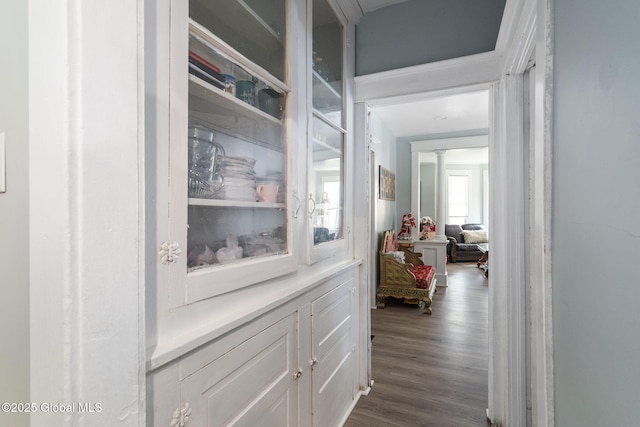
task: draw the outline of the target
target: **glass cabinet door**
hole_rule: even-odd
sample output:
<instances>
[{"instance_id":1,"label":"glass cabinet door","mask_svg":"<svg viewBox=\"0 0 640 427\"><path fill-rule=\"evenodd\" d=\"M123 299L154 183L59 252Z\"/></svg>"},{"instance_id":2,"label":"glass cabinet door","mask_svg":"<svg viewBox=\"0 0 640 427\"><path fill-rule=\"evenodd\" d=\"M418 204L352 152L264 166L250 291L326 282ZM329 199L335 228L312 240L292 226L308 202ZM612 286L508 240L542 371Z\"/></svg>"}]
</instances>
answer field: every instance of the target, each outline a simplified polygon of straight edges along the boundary
<instances>
[{"instance_id":1,"label":"glass cabinet door","mask_svg":"<svg viewBox=\"0 0 640 427\"><path fill-rule=\"evenodd\" d=\"M315 245L343 238L343 193L344 172L343 157L344 153L343 146L343 137L342 133L319 118L314 116L313 123L314 135L312 139L312 165L309 182L312 220L314 232L313 241Z\"/></svg>"},{"instance_id":2,"label":"glass cabinet door","mask_svg":"<svg viewBox=\"0 0 640 427\"><path fill-rule=\"evenodd\" d=\"M309 155L309 193L308 197L310 230L309 237L308 262L313 262L334 254L338 246L344 245L344 204L345 172L344 167L345 145L343 85L344 63L344 30L342 24L327 0L313 0L313 39L311 63L312 101L311 133Z\"/></svg>"},{"instance_id":3,"label":"glass cabinet door","mask_svg":"<svg viewBox=\"0 0 640 427\"><path fill-rule=\"evenodd\" d=\"M193 19L232 47L239 53L255 64L263 68L275 77L281 81L285 81L286 39L286 2L282 0L189 0L190 14Z\"/></svg>"},{"instance_id":4,"label":"glass cabinet door","mask_svg":"<svg viewBox=\"0 0 640 427\"><path fill-rule=\"evenodd\" d=\"M286 38L286 0L189 0L188 52L184 52L183 65L189 72L182 74L187 80L187 113L184 122L176 123L184 134L171 153L184 160L175 162L177 170L185 171L171 185L182 186L186 204L187 292L186 302L191 302L233 290L292 270L296 264L291 260L290 228L287 204L287 176L286 105L290 90L285 82ZM265 259L275 262L266 268Z\"/></svg>"}]
</instances>

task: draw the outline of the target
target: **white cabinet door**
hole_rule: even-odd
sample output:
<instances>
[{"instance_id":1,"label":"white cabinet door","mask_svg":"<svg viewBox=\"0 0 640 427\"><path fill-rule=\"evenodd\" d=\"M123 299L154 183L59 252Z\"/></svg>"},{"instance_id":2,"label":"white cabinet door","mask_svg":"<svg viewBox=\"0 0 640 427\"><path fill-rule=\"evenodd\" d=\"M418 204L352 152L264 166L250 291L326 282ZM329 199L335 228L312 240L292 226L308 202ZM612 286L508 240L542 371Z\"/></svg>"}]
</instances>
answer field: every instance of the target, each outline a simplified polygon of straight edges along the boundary
<instances>
[{"instance_id":1,"label":"white cabinet door","mask_svg":"<svg viewBox=\"0 0 640 427\"><path fill-rule=\"evenodd\" d=\"M333 426L337 425L349 409L356 394L356 379L357 371L356 348L356 330L357 324L355 304L355 283L352 279L316 300L312 304L312 351L313 365L312 372L313 394L312 399L313 425L320 427Z\"/></svg>"},{"instance_id":2,"label":"white cabinet door","mask_svg":"<svg viewBox=\"0 0 640 427\"><path fill-rule=\"evenodd\" d=\"M252 337L190 375L181 381L181 392L183 405L188 403L191 410L190 424L200 426L245 426L249 427L262 426L293 426L297 424L298 393L296 374L296 312Z\"/></svg>"},{"instance_id":3,"label":"white cabinet door","mask_svg":"<svg viewBox=\"0 0 640 427\"><path fill-rule=\"evenodd\" d=\"M156 205L158 223L149 229L158 239L159 298L172 310L292 272L298 263L291 203L296 184L292 176L291 158L296 149L290 124L301 121L294 107L301 94L290 85L294 76L284 72L290 46L296 46L288 32L290 0L249 1L243 0L159 0L155 32L164 38L157 41L149 28L148 79L150 88L147 128L149 154L156 161L155 170L148 173L150 201ZM220 26L220 21L235 24Z\"/></svg>"}]
</instances>

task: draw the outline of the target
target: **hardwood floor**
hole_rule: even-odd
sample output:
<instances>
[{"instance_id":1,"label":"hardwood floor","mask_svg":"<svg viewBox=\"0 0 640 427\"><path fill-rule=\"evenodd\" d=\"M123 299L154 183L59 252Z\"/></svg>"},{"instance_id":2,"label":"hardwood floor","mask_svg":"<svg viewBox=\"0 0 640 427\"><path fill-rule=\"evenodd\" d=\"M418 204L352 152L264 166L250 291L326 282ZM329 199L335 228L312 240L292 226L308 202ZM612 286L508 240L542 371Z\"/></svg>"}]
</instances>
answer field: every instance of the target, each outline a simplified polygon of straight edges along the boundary
<instances>
[{"instance_id":1,"label":"hardwood floor","mask_svg":"<svg viewBox=\"0 0 640 427\"><path fill-rule=\"evenodd\" d=\"M419 308L394 301L388 301L385 309L372 310L372 373L374 384L368 396L362 396L344 426L349 427L429 426L440 427L470 427L487 426L486 416L488 385L488 291L487 280L475 263L458 263L448 265L448 287L438 289L433 299L431 316L423 314Z\"/></svg>"}]
</instances>

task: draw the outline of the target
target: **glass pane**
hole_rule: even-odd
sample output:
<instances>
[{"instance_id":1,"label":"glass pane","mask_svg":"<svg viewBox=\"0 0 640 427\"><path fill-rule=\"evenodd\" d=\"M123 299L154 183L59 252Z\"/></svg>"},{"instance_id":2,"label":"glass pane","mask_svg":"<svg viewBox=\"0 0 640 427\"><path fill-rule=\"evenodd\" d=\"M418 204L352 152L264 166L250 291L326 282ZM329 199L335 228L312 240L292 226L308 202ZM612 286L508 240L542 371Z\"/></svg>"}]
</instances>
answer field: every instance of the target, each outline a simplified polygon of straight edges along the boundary
<instances>
[{"instance_id":1,"label":"glass pane","mask_svg":"<svg viewBox=\"0 0 640 427\"><path fill-rule=\"evenodd\" d=\"M261 66L283 82L285 78L285 65L286 53L285 49L286 31L286 0L190 0L190 17L195 21L201 24L249 59Z\"/></svg>"},{"instance_id":2,"label":"glass pane","mask_svg":"<svg viewBox=\"0 0 640 427\"><path fill-rule=\"evenodd\" d=\"M188 265L189 271L225 264L234 263L258 257L287 253L285 210L280 208L246 208L240 209L235 207L197 206L191 205L188 210L189 231L188 236Z\"/></svg>"},{"instance_id":3,"label":"glass pane","mask_svg":"<svg viewBox=\"0 0 640 427\"><path fill-rule=\"evenodd\" d=\"M235 263L258 257L287 253L286 165L285 134L282 120L271 116L224 91L190 77L189 88L189 122L186 157L188 173L186 185L189 199L187 240L189 271L230 263Z\"/></svg>"},{"instance_id":4,"label":"glass pane","mask_svg":"<svg viewBox=\"0 0 640 427\"><path fill-rule=\"evenodd\" d=\"M281 119L285 108L285 94L269 86L261 79L250 73L227 57L219 52L211 45L197 36L190 33L189 42L189 72L193 81L204 89L200 90L190 90L191 94L222 91L264 112L277 119ZM242 108L234 108L233 115L247 115ZM231 124L243 122L230 118L226 118L227 127ZM230 102L224 101L231 108ZM247 128L242 123L240 127ZM204 110L211 110L208 106ZM262 129L258 134L262 135ZM195 106L191 106L192 111Z\"/></svg>"},{"instance_id":5,"label":"glass pane","mask_svg":"<svg viewBox=\"0 0 640 427\"><path fill-rule=\"evenodd\" d=\"M448 182L449 200L450 203L462 203L466 204L468 201L469 190L468 189L468 176L459 176L451 175Z\"/></svg>"},{"instance_id":6,"label":"glass pane","mask_svg":"<svg viewBox=\"0 0 640 427\"><path fill-rule=\"evenodd\" d=\"M313 0L313 50L312 54L313 76L313 107L338 126L342 127L343 61L343 29L336 16L326 0Z\"/></svg>"},{"instance_id":7,"label":"glass pane","mask_svg":"<svg viewBox=\"0 0 640 427\"><path fill-rule=\"evenodd\" d=\"M469 207L469 177L465 175L450 175L448 178L448 214L449 218L448 223L453 224L463 224L467 222Z\"/></svg>"},{"instance_id":8,"label":"glass pane","mask_svg":"<svg viewBox=\"0 0 640 427\"><path fill-rule=\"evenodd\" d=\"M326 123L318 117L313 118L312 164L310 174L310 195L314 204L313 209L314 245L342 238L343 232L343 185L344 181L343 150L344 139L342 133Z\"/></svg>"}]
</instances>

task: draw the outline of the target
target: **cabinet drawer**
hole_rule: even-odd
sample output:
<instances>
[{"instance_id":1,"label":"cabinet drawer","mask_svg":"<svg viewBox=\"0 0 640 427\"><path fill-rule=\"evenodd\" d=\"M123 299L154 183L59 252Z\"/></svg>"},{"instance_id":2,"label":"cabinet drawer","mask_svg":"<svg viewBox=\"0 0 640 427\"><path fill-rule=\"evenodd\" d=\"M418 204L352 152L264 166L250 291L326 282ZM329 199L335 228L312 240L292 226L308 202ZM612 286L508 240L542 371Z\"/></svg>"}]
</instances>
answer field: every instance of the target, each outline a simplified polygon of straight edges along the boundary
<instances>
[{"instance_id":1,"label":"cabinet drawer","mask_svg":"<svg viewBox=\"0 0 640 427\"><path fill-rule=\"evenodd\" d=\"M337 425L339 419L345 414L356 395L356 334L357 327L355 302L355 286L352 279L314 301L311 306L312 318L312 357L314 361L313 370L313 426L321 426Z\"/></svg>"},{"instance_id":2,"label":"cabinet drawer","mask_svg":"<svg viewBox=\"0 0 640 427\"><path fill-rule=\"evenodd\" d=\"M217 426L292 425L297 416L297 385L295 377L296 361L295 314L292 314L239 345L181 381L181 400L190 405L192 411L191 415L194 425Z\"/></svg>"}]
</instances>

